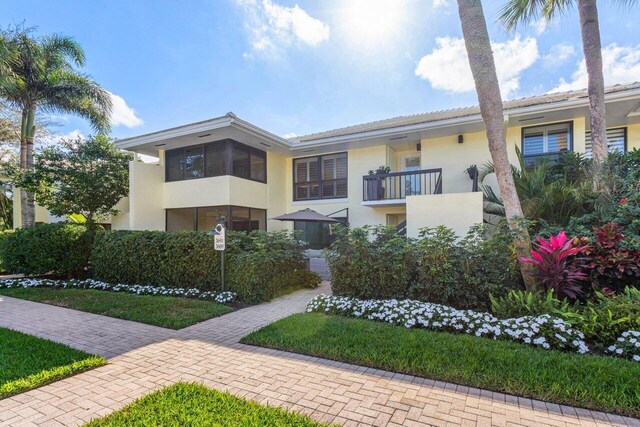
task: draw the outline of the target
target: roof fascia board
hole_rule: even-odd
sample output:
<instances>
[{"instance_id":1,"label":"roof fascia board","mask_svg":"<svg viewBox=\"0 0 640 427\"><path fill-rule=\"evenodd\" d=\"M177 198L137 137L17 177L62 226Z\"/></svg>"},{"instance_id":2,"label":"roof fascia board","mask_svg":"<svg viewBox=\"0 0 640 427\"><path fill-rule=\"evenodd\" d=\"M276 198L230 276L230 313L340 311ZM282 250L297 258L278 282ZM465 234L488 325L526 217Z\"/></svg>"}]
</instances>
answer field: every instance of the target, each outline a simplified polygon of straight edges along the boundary
<instances>
[{"instance_id":1,"label":"roof fascia board","mask_svg":"<svg viewBox=\"0 0 640 427\"><path fill-rule=\"evenodd\" d=\"M286 149L290 149L291 145L286 139L282 138L252 124L234 117L225 116L219 118L180 127L157 132L151 134L128 138L115 142L116 146L121 149L129 149L148 144L160 142L170 139L177 138L230 126L252 135L266 140Z\"/></svg>"},{"instance_id":2,"label":"roof fascia board","mask_svg":"<svg viewBox=\"0 0 640 427\"><path fill-rule=\"evenodd\" d=\"M157 132L151 134L128 138L118 141L116 140L115 145L119 148L124 149L133 148L138 146L156 142L160 142L169 139L185 136L192 134L216 129L228 126L232 123L233 119L225 116L205 122L201 122L189 125Z\"/></svg>"},{"instance_id":3,"label":"roof fascia board","mask_svg":"<svg viewBox=\"0 0 640 427\"><path fill-rule=\"evenodd\" d=\"M272 133L241 119L234 117L231 122L231 125L245 132L250 133L255 136L265 139L282 147L287 149L291 149L292 145L288 140L281 137Z\"/></svg>"}]
</instances>

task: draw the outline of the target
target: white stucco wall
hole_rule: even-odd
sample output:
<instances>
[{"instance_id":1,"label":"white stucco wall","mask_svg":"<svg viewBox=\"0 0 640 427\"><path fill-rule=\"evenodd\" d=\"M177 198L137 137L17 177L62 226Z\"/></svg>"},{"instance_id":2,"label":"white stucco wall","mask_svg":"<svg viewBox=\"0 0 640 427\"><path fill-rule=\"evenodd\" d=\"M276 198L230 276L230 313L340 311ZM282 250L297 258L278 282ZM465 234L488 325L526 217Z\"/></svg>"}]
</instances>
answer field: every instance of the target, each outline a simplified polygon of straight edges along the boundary
<instances>
[{"instance_id":1,"label":"white stucco wall","mask_svg":"<svg viewBox=\"0 0 640 427\"><path fill-rule=\"evenodd\" d=\"M464 236L472 225L483 222L483 194L479 192L468 192L466 193L456 193L407 197L407 236L412 237L417 237L421 228L444 225L454 230L458 236Z\"/></svg>"},{"instance_id":2,"label":"white stucco wall","mask_svg":"<svg viewBox=\"0 0 640 427\"><path fill-rule=\"evenodd\" d=\"M164 195L163 191L164 177L164 170L162 166L157 164L149 164L136 161L131 161L130 166L129 220L129 229L134 230L165 230L165 215L163 203Z\"/></svg>"}]
</instances>

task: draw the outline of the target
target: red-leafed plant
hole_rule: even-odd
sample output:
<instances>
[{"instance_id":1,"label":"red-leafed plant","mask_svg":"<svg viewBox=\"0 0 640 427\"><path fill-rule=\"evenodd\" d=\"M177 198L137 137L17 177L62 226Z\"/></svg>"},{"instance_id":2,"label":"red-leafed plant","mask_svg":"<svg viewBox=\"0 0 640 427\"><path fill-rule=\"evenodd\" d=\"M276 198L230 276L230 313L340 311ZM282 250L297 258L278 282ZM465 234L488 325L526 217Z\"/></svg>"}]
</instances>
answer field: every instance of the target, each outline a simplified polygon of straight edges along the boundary
<instances>
[{"instance_id":1,"label":"red-leafed plant","mask_svg":"<svg viewBox=\"0 0 640 427\"><path fill-rule=\"evenodd\" d=\"M596 230L594 244L589 246L584 252L586 261L584 265L591 279L596 287L602 289L607 288L618 293L623 291L626 286L640 287L640 251L626 247L624 235L621 228L615 223L609 223Z\"/></svg>"},{"instance_id":2,"label":"red-leafed plant","mask_svg":"<svg viewBox=\"0 0 640 427\"><path fill-rule=\"evenodd\" d=\"M579 260L576 255L586 249L588 246L574 246L574 239L568 239L564 231L555 236L551 235L548 241L537 236L537 243L534 243L535 249L531 250L531 257L521 257L522 262L536 265L536 273L545 290L553 289L558 296L576 299L583 295L583 286L587 276L579 264Z\"/></svg>"}]
</instances>

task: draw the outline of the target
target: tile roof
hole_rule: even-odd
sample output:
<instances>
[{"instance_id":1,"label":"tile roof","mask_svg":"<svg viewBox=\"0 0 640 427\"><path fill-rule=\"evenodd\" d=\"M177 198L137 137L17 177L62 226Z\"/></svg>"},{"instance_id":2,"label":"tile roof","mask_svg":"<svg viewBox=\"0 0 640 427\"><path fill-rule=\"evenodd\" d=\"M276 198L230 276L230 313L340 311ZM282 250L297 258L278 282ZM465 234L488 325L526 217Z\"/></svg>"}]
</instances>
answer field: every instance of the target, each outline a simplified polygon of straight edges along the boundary
<instances>
[{"instance_id":1,"label":"tile roof","mask_svg":"<svg viewBox=\"0 0 640 427\"><path fill-rule=\"evenodd\" d=\"M360 124L306 135L293 138L293 140L302 142L347 135L390 128L458 118L480 114L479 106L472 106L403 116ZM503 105L506 111L521 108L539 105L556 103L578 98L584 98L588 96L587 89L580 90L546 94L505 101ZM606 94L621 92L640 88L640 82L610 86L605 89Z\"/></svg>"}]
</instances>

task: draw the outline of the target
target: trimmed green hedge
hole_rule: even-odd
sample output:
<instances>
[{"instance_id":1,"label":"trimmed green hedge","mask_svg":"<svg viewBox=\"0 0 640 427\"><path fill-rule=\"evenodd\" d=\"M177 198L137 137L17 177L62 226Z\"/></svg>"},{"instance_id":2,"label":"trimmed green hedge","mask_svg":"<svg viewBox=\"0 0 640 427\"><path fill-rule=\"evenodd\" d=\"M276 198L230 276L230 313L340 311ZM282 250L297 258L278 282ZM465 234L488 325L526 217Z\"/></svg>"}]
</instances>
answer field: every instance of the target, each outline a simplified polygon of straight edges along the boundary
<instances>
[{"instance_id":1,"label":"trimmed green hedge","mask_svg":"<svg viewBox=\"0 0 640 427\"><path fill-rule=\"evenodd\" d=\"M94 278L111 283L144 284L177 288L198 288L204 290L220 290L220 253L213 250L213 237L201 232L123 231L112 231L98 234L91 256L91 264ZM306 273L306 260L303 243L293 238L290 233L282 232L270 233L262 232L244 233L227 231L227 250L225 254L226 289L237 293L241 301L252 303L268 300L283 290L301 286L314 287L320 282L317 275Z\"/></svg>"},{"instance_id":2,"label":"trimmed green hedge","mask_svg":"<svg viewBox=\"0 0 640 427\"><path fill-rule=\"evenodd\" d=\"M42 224L5 233L0 240L0 258L2 262L2 268L9 273L20 273L28 275L37 275L51 273L57 276L81 276L85 274L93 239L93 232L87 230L84 225L61 222L61 223Z\"/></svg>"},{"instance_id":3,"label":"trimmed green hedge","mask_svg":"<svg viewBox=\"0 0 640 427\"><path fill-rule=\"evenodd\" d=\"M485 238L485 229L481 226L473 227L463 239L457 237L454 231L443 226L422 229L419 239L413 239L398 235L394 227L377 226L358 228L339 228L337 239L325 253L331 273L333 294L363 299L400 299L409 298L452 306L457 308L488 309L490 305L489 295L502 296L510 290L521 288L520 277L510 237L506 232L498 231L490 238Z\"/></svg>"}]
</instances>

